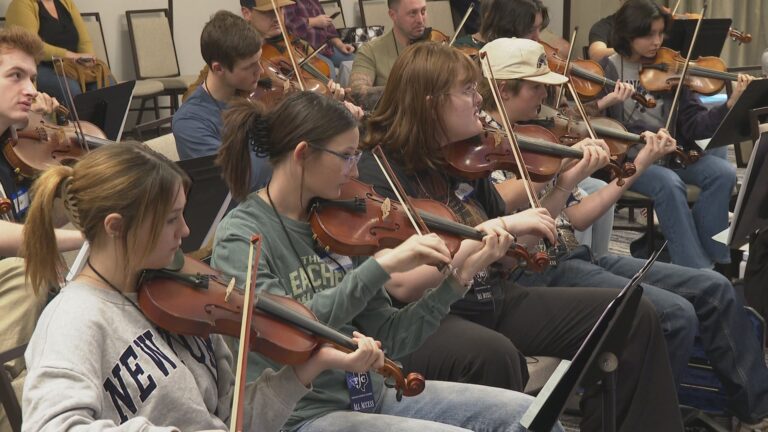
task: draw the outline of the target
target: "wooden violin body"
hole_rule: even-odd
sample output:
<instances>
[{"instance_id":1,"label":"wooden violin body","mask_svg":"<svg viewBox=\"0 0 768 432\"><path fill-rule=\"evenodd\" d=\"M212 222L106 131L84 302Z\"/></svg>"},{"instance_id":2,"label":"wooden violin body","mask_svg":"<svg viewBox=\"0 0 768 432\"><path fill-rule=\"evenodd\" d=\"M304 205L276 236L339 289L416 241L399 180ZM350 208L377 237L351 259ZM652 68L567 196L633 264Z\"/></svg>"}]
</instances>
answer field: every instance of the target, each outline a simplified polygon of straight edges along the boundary
<instances>
[{"instance_id":1,"label":"wooden violin body","mask_svg":"<svg viewBox=\"0 0 768 432\"><path fill-rule=\"evenodd\" d=\"M556 49L544 42L540 41L545 51L550 69L555 72L567 76L571 80L577 93L581 96L587 98L594 98L602 91L603 85L612 90L618 84L614 81L606 78L602 68L596 61L580 59L572 60L567 71L565 70L566 62L558 53ZM649 96L643 95L636 91L630 97L648 109L656 106L656 102L654 98Z\"/></svg>"},{"instance_id":2,"label":"wooden violin body","mask_svg":"<svg viewBox=\"0 0 768 432\"><path fill-rule=\"evenodd\" d=\"M679 84L681 71L686 60L678 52L665 47L661 47L652 63L641 65L640 82L645 89L651 92L663 92L672 90ZM722 91L726 80L733 81L738 80L738 75L734 73L727 73L727 67L723 60L717 57L702 57L691 61L684 85L693 91L706 95L713 95Z\"/></svg>"},{"instance_id":3,"label":"wooden violin body","mask_svg":"<svg viewBox=\"0 0 768 432\"><path fill-rule=\"evenodd\" d=\"M58 125L45 121L41 115L36 113L30 113L28 125L23 129L17 131L17 139L9 138L3 145L3 154L18 176L24 178L32 178L47 167L63 164L72 164L84 155L89 149L112 143L100 129L91 123L80 121L80 127L85 135L80 135L79 131L73 123Z\"/></svg>"},{"instance_id":4,"label":"wooden violin body","mask_svg":"<svg viewBox=\"0 0 768 432\"><path fill-rule=\"evenodd\" d=\"M395 247L416 233L400 203L377 194L372 187L354 179L343 185L341 196L336 200L316 200L309 221L316 239L320 245L330 251L349 256L370 256L382 249ZM479 231L458 222L453 212L444 204L433 200L423 199L409 199L430 230L440 236L453 256L457 252L463 239L482 240L484 234ZM524 248L517 245L508 252L509 257L516 259L518 264L537 270L542 265L540 257L531 258Z\"/></svg>"},{"instance_id":5,"label":"wooden violin body","mask_svg":"<svg viewBox=\"0 0 768 432\"><path fill-rule=\"evenodd\" d=\"M186 256L182 268L176 271L162 270L144 270L139 283L138 305L148 319L160 327L178 334L207 337L211 334L218 334L239 337L243 313L244 298L242 292L231 287L218 273L203 263ZM304 305L291 298L261 292L256 295L251 330L250 349L279 363L291 365L303 363L315 352L320 344L328 343L345 352L351 352L356 348L351 339L319 322L312 312ZM413 373L404 378L399 366L387 358L384 367L377 372L393 381L399 395L414 396L422 392L425 384L422 376Z\"/></svg>"}]
</instances>

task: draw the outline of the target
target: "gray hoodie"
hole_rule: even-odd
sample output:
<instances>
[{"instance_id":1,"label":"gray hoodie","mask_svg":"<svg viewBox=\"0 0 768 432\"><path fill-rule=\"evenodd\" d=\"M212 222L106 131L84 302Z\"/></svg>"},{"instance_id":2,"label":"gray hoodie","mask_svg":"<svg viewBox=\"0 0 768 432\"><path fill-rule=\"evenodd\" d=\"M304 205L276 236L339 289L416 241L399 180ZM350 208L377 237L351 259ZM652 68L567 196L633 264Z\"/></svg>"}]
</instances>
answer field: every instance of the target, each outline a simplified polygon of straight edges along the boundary
<instances>
[{"instance_id":1,"label":"gray hoodie","mask_svg":"<svg viewBox=\"0 0 768 432\"><path fill-rule=\"evenodd\" d=\"M209 338L181 336L155 328L138 309L119 293L79 283L69 284L45 309L31 339L25 355L28 371L23 394L23 431L171 431L228 430L234 384L232 355L221 336L213 335ZM258 380L247 385L245 397L245 420L248 431L277 431L285 421L297 402L307 391L289 367L276 372L265 370Z\"/></svg>"}]
</instances>

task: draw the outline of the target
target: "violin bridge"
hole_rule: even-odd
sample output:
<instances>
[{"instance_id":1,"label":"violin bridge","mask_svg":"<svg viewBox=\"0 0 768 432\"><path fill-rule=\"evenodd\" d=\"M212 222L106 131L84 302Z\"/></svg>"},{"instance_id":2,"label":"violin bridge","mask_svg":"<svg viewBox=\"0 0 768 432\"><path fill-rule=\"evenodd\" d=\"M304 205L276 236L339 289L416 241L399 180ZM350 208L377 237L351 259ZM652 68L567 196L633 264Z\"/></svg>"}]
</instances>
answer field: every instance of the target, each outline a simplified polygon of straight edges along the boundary
<instances>
[{"instance_id":1,"label":"violin bridge","mask_svg":"<svg viewBox=\"0 0 768 432\"><path fill-rule=\"evenodd\" d=\"M225 294L225 302L229 302L229 298L235 287L235 284L236 280L233 276L227 286Z\"/></svg>"},{"instance_id":2,"label":"violin bridge","mask_svg":"<svg viewBox=\"0 0 768 432\"><path fill-rule=\"evenodd\" d=\"M387 219L390 213L391 209L391 201L388 197L382 202L381 209L382 213L381 220L383 221Z\"/></svg>"}]
</instances>

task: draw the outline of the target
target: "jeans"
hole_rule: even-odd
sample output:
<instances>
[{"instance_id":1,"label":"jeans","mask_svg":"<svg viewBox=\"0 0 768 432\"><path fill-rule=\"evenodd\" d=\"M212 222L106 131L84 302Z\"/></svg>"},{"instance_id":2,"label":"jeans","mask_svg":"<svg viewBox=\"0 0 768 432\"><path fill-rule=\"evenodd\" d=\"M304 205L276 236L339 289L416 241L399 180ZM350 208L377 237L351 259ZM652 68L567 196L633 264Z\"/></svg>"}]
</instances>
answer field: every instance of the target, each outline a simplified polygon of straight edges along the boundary
<instances>
[{"instance_id":1,"label":"jeans","mask_svg":"<svg viewBox=\"0 0 768 432\"><path fill-rule=\"evenodd\" d=\"M656 307L666 339L673 369L677 376L687 362L697 325L704 347L718 377L724 385L729 398L728 409L741 420L753 422L768 415L768 369L765 364L760 344L730 282L720 274L710 270L697 270L656 261L644 278L644 296ZM523 283L546 284L556 286L565 284L612 288L622 287L644 265L644 260L614 255L603 256L594 262L590 261L588 250L584 247L576 250L555 267L551 267L541 274L528 276Z\"/></svg>"},{"instance_id":2,"label":"jeans","mask_svg":"<svg viewBox=\"0 0 768 432\"><path fill-rule=\"evenodd\" d=\"M652 165L629 189L653 197L655 210L658 215L662 232L667 240L672 263L693 268L711 268L713 262L722 263L730 263L730 253L728 247L721 243L714 241L711 237L728 227L728 214L731 195L736 182L735 169L732 164L718 155L705 154L699 161L684 168L674 170L658 165ZM686 183L697 185L701 188L701 193L692 210L687 206Z\"/></svg>"},{"instance_id":3,"label":"jeans","mask_svg":"<svg viewBox=\"0 0 768 432\"><path fill-rule=\"evenodd\" d=\"M334 46L332 46L333 54L329 57L324 55L318 54L316 57L321 60L327 64L330 70L330 79L336 80L337 76L337 70L340 66L341 62L346 61L350 61L354 60L354 53L350 54L346 54L342 52Z\"/></svg>"},{"instance_id":4,"label":"jeans","mask_svg":"<svg viewBox=\"0 0 768 432\"><path fill-rule=\"evenodd\" d=\"M614 204L606 212L584 231L575 231L575 236L580 243L590 247L594 256L599 257L608 253L610 239L614 221ZM588 177L577 185L586 195L595 193L607 184L604 181L590 177Z\"/></svg>"},{"instance_id":5,"label":"jeans","mask_svg":"<svg viewBox=\"0 0 768 432\"><path fill-rule=\"evenodd\" d=\"M534 399L524 394L497 388L439 381L427 381L424 392L414 397L405 397L397 403L394 389L386 389L381 400L376 401L376 413L362 413L351 411L335 411L306 422L297 429L301 432L328 431L340 432L349 431L385 432L394 431L430 432L435 431L474 431L479 432L526 431L519 423L522 416ZM561 431L561 427L557 424L552 430Z\"/></svg>"},{"instance_id":6,"label":"jeans","mask_svg":"<svg viewBox=\"0 0 768 432\"><path fill-rule=\"evenodd\" d=\"M49 64L41 63L38 66L37 87L38 91L46 93L51 96L55 97L61 104L67 106L70 110L72 109L67 102L68 97L64 93L66 90L62 88L53 67ZM73 98L82 93L79 83L74 79L65 77L66 84ZM86 91L96 90L96 82L86 84ZM110 86L117 83L110 76Z\"/></svg>"}]
</instances>

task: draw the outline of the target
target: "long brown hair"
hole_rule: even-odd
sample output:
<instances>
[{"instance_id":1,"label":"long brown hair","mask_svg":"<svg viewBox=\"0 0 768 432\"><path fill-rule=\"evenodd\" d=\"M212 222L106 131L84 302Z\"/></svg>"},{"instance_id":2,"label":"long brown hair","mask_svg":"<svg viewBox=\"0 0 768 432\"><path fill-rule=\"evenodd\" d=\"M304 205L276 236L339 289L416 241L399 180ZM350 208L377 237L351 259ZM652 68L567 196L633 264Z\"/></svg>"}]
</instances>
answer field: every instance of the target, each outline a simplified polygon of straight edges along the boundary
<instances>
[{"instance_id":1,"label":"long brown hair","mask_svg":"<svg viewBox=\"0 0 768 432\"><path fill-rule=\"evenodd\" d=\"M121 143L102 147L89 153L73 167L57 166L49 169L36 180L32 188L32 199L24 229L22 253L27 262L27 277L36 292L59 284L65 265L57 249L53 223L55 200L61 197L68 220L93 244L104 234L103 224L107 215L114 213L120 214L123 221L123 230L120 234L123 256L127 258L124 264L126 282L130 277L129 271L136 268L146 255L154 248L163 225L163 221L171 209L180 185L187 189L189 182L187 175L171 161L141 143ZM147 221L151 226L149 241L142 245L136 243L136 232Z\"/></svg>"},{"instance_id":2,"label":"long brown hair","mask_svg":"<svg viewBox=\"0 0 768 432\"><path fill-rule=\"evenodd\" d=\"M412 172L424 169L436 169L444 163L438 147L445 128L439 113L442 106L448 102L447 95L459 79L465 83L476 82L479 77L479 70L469 58L457 50L446 45L428 42L423 42L408 47L399 57L392 68L383 94L377 109L369 121L366 135L363 142L363 148L371 148L380 145L407 169Z\"/></svg>"},{"instance_id":3,"label":"long brown hair","mask_svg":"<svg viewBox=\"0 0 768 432\"><path fill-rule=\"evenodd\" d=\"M280 162L303 140L318 146L325 146L333 137L357 127L357 121L345 106L336 100L311 92L295 92L284 98L274 109L267 113L263 104L244 99L233 101L223 115L223 126L222 143L215 163L222 167L222 175L235 199L241 200L246 197L250 189L251 165L250 152L254 152L260 157L268 157L273 166Z\"/></svg>"}]
</instances>

